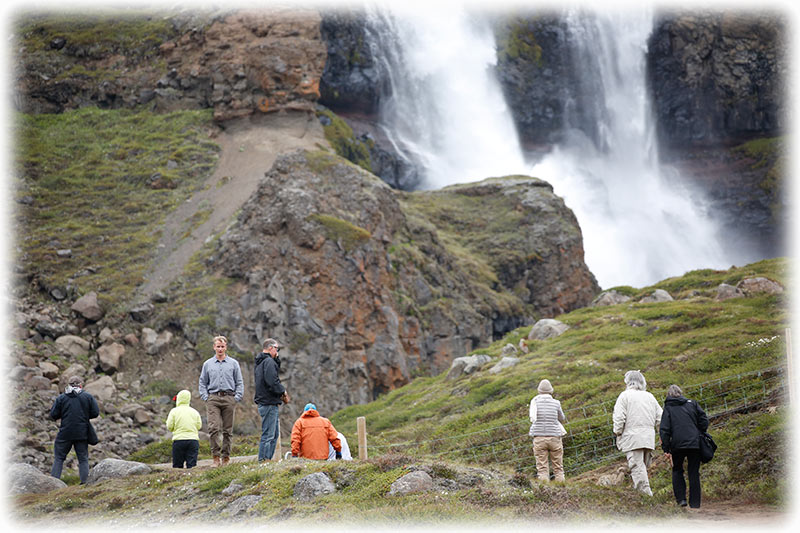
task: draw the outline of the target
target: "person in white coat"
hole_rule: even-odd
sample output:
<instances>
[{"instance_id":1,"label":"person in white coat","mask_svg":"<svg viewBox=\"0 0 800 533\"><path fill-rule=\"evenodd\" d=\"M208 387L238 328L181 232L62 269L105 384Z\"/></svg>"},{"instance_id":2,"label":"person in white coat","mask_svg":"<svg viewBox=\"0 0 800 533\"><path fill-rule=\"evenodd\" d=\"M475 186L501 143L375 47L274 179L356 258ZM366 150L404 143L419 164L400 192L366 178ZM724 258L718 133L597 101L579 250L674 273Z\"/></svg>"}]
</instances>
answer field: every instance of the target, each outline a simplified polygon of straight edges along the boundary
<instances>
[{"instance_id":1,"label":"person in white coat","mask_svg":"<svg viewBox=\"0 0 800 533\"><path fill-rule=\"evenodd\" d=\"M647 470L652 460L652 455L655 448L655 428L659 426L662 414L662 409L658 402L652 394L646 391L646 380L639 370L631 370L626 373L624 379L627 388L618 396L613 413L613 432L615 436L618 449L626 453L627 461L635 489L652 496Z\"/></svg>"}]
</instances>

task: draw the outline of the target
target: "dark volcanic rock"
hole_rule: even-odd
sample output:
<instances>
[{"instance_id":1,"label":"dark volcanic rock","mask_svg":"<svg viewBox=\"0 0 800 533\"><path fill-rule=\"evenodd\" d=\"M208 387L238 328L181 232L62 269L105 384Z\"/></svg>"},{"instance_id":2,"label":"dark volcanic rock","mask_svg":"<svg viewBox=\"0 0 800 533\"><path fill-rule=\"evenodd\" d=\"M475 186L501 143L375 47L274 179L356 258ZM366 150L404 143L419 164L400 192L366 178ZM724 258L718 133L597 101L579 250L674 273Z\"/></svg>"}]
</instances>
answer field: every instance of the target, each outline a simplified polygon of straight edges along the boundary
<instances>
[{"instance_id":1,"label":"dark volcanic rock","mask_svg":"<svg viewBox=\"0 0 800 533\"><path fill-rule=\"evenodd\" d=\"M733 12L693 12L689 13L667 13L659 16L649 43L648 70L660 141L672 147L714 145L722 141L728 144L752 138L778 135L786 127L783 100L786 95L784 85L788 70L786 32L782 20L776 15Z\"/></svg>"}]
</instances>

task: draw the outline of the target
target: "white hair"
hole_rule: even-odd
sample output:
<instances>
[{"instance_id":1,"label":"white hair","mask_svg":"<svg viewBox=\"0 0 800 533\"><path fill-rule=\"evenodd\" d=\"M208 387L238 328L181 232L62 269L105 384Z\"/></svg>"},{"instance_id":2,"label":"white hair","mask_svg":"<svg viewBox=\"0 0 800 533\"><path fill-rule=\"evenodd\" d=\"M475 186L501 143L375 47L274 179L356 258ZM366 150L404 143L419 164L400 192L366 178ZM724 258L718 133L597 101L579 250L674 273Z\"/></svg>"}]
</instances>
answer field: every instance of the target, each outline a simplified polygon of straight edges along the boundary
<instances>
[{"instance_id":1,"label":"white hair","mask_svg":"<svg viewBox=\"0 0 800 533\"><path fill-rule=\"evenodd\" d=\"M643 391L646 390L646 381L643 375L640 371L636 370L627 371L624 377L624 381L628 389L641 390Z\"/></svg>"}]
</instances>

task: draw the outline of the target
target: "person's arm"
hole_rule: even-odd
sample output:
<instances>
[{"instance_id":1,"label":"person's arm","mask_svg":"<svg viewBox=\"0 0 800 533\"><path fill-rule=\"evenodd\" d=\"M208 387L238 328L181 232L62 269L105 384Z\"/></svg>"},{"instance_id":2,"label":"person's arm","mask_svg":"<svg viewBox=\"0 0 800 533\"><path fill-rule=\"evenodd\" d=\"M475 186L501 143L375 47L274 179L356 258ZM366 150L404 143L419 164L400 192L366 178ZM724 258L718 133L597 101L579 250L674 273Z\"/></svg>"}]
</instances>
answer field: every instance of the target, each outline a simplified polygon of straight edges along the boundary
<instances>
[{"instance_id":1,"label":"person's arm","mask_svg":"<svg viewBox=\"0 0 800 533\"><path fill-rule=\"evenodd\" d=\"M90 401L89 408L88 418L91 419L97 418L99 415L99 406L97 402L93 396L89 396Z\"/></svg>"},{"instance_id":2,"label":"person's arm","mask_svg":"<svg viewBox=\"0 0 800 533\"><path fill-rule=\"evenodd\" d=\"M337 453L337 458L341 458L341 451L342 449L341 442L338 436L338 433L334 426L328 421L326 429L329 443L333 446Z\"/></svg>"},{"instance_id":3,"label":"person's arm","mask_svg":"<svg viewBox=\"0 0 800 533\"><path fill-rule=\"evenodd\" d=\"M664 410L660 423L659 434L663 451L667 454L671 453L671 416L669 410Z\"/></svg>"},{"instance_id":4,"label":"person's arm","mask_svg":"<svg viewBox=\"0 0 800 533\"><path fill-rule=\"evenodd\" d=\"M202 367L200 376L198 382L198 389L200 396L203 401L208 401L208 389L209 377L207 367L205 362Z\"/></svg>"},{"instance_id":5,"label":"person's arm","mask_svg":"<svg viewBox=\"0 0 800 533\"><path fill-rule=\"evenodd\" d=\"M303 419L298 419L294 424L292 429L291 436L291 451L293 457L299 457L300 452L301 436L301 420Z\"/></svg>"},{"instance_id":6,"label":"person's arm","mask_svg":"<svg viewBox=\"0 0 800 533\"><path fill-rule=\"evenodd\" d=\"M202 420L200 415L198 411L197 410L193 410L193 415L195 423L195 425L198 431L202 429Z\"/></svg>"},{"instance_id":7,"label":"person's arm","mask_svg":"<svg viewBox=\"0 0 800 533\"><path fill-rule=\"evenodd\" d=\"M624 397L624 391L617 399L614 407L612 419L613 419L613 433L618 436L622 434L624 430L626 419L626 403Z\"/></svg>"},{"instance_id":8,"label":"person's arm","mask_svg":"<svg viewBox=\"0 0 800 533\"><path fill-rule=\"evenodd\" d=\"M559 422L564 423L566 422L566 418L560 403L560 400L558 403L558 418Z\"/></svg>"},{"instance_id":9,"label":"person's arm","mask_svg":"<svg viewBox=\"0 0 800 533\"><path fill-rule=\"evenodd\" d=\"M174 407L169 413L167 418L166 421L166 426L168 430L169 431L173 433L174 433L175 423L175 417L174 413L175 413Z\"/></svg>"},{"instance_id":10,"label":"person's arm","mask_svg":"<svg viewBox=\"0 0 800 533\"><path fill-rule=\"evenodd\" d=\"M243 399L244 389L243 378L240 365L239 365L238 360L235 367L234 377L235 381L235 401L239 402Z\"/></svg>"},{"instance_id":11,"label":"person's arm","mask_svg":"<svg viewBox=\"0 0 800 533\"><path fill-rule=\"evenodd\" d=\"M54 402L49 413L50 418L54 420L60 419L62 415L61 410L61 396L59 396Z\"/></svg>"},{"instance_id":12,"label":"person's arm","mask_svg":"<svg viewBox=\"0 0 800 533\"><path fill-rule=\"evenodd\" d=\"M536 422L537 418L537 409L536 405L535 398L531 400L529 410L529 415L530 421L532 424Z\"/></svg>"},{"instance_id":13,"label":"person's arm","mask_svg":"<svg viewBox=\"0 0 800 533\"><path fill-rule=\"evenodd\" d=\"M697 402L694 402L697 410L698 429L702 432L706 432L710 423L706 414L702 409Z\"/></svg>"},{"instance_id":14,"label":"person's arm","mask_svg":"<svg viewBox=\"0 0 800 533\"><path fill-rule=\"evenodd\" d=\"M286 392L285 388L279 378L277 364L274 364L274 360L271 365L267 360L263 364L267 365L264 369L264 381L269 390L271 390L275 395L280 396Z\"/></svg>"},{"instance_id":15,"label":"person's arm","mask_svg":"<svg viewBox=\"0 0 800 533\"><path fill-rule=\"evenodd\" d=\"M652 399L652 402L655 407L655 422L654 426L659 427L661 420L663 412L662 408L654 396L651 395Z\"/></svg>"}]
</instances>

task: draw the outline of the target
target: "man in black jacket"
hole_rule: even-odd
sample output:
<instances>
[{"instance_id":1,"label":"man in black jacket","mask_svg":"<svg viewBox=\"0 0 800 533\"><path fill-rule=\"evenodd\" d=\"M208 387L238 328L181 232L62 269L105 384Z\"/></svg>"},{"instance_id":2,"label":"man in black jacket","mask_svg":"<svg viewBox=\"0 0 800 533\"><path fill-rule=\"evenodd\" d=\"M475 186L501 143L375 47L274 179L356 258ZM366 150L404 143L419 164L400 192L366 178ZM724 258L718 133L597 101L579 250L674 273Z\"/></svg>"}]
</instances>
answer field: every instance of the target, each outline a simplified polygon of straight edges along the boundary
<instances>
[{"instance_id":1,"label":"man in black jacket","mask_svg":"<svg viewBox=\"0 0 800 533\"><path fill-rule=\"evenodd\" d=\"M72 376L69 381L64 393L58 396L52 405L49 415L53 420L61 419L61 425L54 444L54 461L51 473L52 477L61 478L63 464L70 449L74 447L78 459L80 483L84 484L88 478L89 470L88 460L89 420L99 416L99 407L92 395L82 390L83 384L80 377Z\"/></svg>"},{"instance_id":2,"label":"man in black jacket","mask_svg":"<svg viewBox=\"0 0 800 533\"><path fill-rule=\"evenodd\" d=\"M287 403L291 400L280 380L278 374L280 367L280 359L278 355L281 346L275 339L269 338L263 342L263 351L256 356L254 376L255 382L255 402L262 420L262 432L259 444L258 461L272 460L279 435L279 424L278 407L283 403Z\"/></svg>"},{"instance_id":3,"label":"man in black jacket","mask_svg":"<svg viewBox=\"0 0 800 533\"><path fill-rule=\"evenodd\" d=\"M697 403L682 396L682 392L679 386L672 384L668 389L659 431L663 450L672 463L672 481L674 495L678 504L686 507L686 484L683 471L684 458L688 460L689 496L689 504L691 508L699 508L701 503L701 492L699 471L700 463L699 438L707 430L709 422L706 414Z\"/></svg>"}]
</instances>

